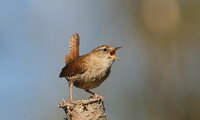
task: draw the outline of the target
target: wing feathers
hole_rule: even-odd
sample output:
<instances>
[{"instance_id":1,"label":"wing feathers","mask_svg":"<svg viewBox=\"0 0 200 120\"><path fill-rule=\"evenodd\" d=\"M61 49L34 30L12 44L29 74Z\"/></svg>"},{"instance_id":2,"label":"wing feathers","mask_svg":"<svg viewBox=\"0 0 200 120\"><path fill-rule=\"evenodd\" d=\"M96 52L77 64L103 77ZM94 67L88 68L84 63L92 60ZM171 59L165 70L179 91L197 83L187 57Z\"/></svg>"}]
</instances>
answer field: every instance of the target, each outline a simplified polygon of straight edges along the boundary
<instances>
[{"instance_id":1,"label":"wing feathers","mask_svg":"<svg viewBox=\"0 0 200 120\"><path fill-rule=\"evenodd\" d=\"M85 72L87 70L85 66L83 66L85 65L81 63L81 59L83 58L78 58L80 59L74 60L66 65L62 70L59 77L66 77L64 76L71 77L78 75L76 74L81 74Z\"/></svg>"}]
</instances>

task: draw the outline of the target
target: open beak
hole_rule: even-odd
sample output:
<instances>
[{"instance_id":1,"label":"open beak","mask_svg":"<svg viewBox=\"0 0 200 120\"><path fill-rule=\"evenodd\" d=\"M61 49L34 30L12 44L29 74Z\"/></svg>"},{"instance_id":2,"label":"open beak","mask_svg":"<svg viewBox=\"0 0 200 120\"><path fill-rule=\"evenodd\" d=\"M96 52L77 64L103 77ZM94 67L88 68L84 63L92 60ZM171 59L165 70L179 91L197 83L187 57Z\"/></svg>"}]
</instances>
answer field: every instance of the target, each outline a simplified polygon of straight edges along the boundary
<instances>
[{"instance_id":1,"label":"open beak","mask_svg":"<svg viewBox=\"0 0 200 120\"><path fill-rule=\"evenodd\" d=\"M115 57L116 50L120 49L118 48L123 48L121 47L115 47L117 48L113 48L110 52L110 57L114 58L115 61L115 59L119 60L119 59L116 55Z\"/></svg>"}]
</instances>

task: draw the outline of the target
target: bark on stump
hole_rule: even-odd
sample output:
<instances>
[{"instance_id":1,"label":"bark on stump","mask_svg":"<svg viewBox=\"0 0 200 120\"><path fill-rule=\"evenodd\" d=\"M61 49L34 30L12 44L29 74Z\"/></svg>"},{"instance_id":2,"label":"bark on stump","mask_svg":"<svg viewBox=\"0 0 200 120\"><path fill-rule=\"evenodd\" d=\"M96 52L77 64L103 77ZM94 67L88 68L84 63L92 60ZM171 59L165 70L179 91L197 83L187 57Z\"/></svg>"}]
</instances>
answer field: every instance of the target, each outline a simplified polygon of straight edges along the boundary
<instances>
[{"instance_id":1,"label":"bark on stump","mask_svg":"<svg viewBox=\"0 0 200 120\"><path fill-rule=\"evenodd\" d=\"M106 116L105 111L103 100L102 98L98 97L92 97L82 100L73 101L65 100L63 99L59 104L59 108L63 108L65 112L67 117L66 120L107 120Z\"/></svg>"}]
</instances>

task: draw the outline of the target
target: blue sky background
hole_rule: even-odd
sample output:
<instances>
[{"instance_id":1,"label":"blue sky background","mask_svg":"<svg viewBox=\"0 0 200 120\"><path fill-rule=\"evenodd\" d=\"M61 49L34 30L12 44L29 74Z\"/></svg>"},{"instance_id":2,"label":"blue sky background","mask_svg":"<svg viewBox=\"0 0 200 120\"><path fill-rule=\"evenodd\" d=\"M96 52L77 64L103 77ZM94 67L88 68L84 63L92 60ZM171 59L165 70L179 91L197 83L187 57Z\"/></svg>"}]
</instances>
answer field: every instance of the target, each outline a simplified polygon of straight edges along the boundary
<instances>
[{"instance_id":1,"label":"blue sky background","mask_svg":"<svg viewBox=\"0 0 200 120\"><path fill-rule=\"evenodd\" d=\"M113 64L111 76L100 86L92 91L96 92L105 97L105 102L106 112L108 119L117 120L127 119L146 120L189 120L187 119L197 120L200 118L199 114L200 106L199 102L200 96L199 92L200 84L200 63L199 65L200 57L199 52L200 36L199 32L200 28L200 18L199 14L200 6L199 2L196 0L191 1L187 0L182 1L174 0L163 1L161 2L154 0L144 0L140 1L134 0L128 0L124 1L116 0L103 0L99 1L87 0L82 1L74 0L2 0L0 3L0 85L0 119L3 120L63 120L65 114L63 110L57 107L59 101L63 98L68 98L68 85L66 80L58 78L60 72L64 64L64 55L69 51L69 39L72 34L76 32L80 33L80 53L85 54L101 44L108 44L114 46L122 46L123 48L117 52L120 59ZM73 89L75 99L83 99L89 95L82 90L75 88Z\"/></svg>"}]
</instances>

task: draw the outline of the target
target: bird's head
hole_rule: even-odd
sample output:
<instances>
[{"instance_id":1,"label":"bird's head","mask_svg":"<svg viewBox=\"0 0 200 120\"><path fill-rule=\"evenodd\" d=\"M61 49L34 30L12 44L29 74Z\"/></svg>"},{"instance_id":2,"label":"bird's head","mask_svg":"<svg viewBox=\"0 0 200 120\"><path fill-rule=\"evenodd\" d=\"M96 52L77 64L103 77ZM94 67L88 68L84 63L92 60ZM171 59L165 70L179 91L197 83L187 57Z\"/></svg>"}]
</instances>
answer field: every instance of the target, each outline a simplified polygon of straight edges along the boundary
<instances>
[{"instance_id":1,"label":"bird's head","mask_svg":"<svg viewBox=\"0 0 200 120\"><path fill-rule=\"evenodd\" d=\"M108 45L102 45L94 49L91 53L92 54L96 56L96 57L100 59L104 59L109 61L113 61L119 58L117 56L116 58L115 52L116 54L116 50L117 50L122 47L112 47Z\"/></svg>"}]
</instances>

